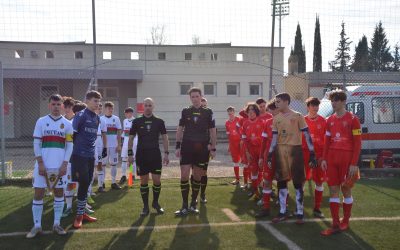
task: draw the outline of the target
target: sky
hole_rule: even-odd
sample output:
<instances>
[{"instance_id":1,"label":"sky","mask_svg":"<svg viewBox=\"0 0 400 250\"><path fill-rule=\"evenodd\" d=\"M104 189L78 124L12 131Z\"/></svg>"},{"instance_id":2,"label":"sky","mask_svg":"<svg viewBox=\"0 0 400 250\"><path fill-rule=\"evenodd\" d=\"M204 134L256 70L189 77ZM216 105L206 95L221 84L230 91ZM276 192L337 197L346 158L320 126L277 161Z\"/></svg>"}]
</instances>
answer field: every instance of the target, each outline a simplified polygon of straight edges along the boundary
<instances>
[{"instance_id":1,"label":"sky","mask_svg":"<svg viewBox=\"0 0 400 250\"><path fill-rule=\"evenodd\" d=\"M165 26L167 44L190 44L194 35L200 37L200 43L214 42L219 43L231 42L235 46L270 46L272 22L271 11L271 1L259 0L137 0L96 0L96 17L97 43L145 44L151 40L150 31L152 27ZM294 39L297 23L301 26L303 41L306 51L307 71L312 71L312 62L315 19L318 13L321 26L323 70L328 70L328 62L334 59L336 48L338 44L342 21L346 22L346 32L352 42L351 47L353 53L354 47L365 33L369 42L377 22L382 21L391 47L400 42L400 18L395 14L400 13L400 0L377 1L373 0L337 0L333 1L321 0L291 0L289 4L290 14L282 18L282 45L285 49L285 67L283 71L287 71L286 63L292 46L294 46ZM9 41L64 42L85 41L92 44L92 19L91 0L0 0L0 40ZM275 46L279 45L278 20L276 20Z\"/></svg>"}]
</instances>

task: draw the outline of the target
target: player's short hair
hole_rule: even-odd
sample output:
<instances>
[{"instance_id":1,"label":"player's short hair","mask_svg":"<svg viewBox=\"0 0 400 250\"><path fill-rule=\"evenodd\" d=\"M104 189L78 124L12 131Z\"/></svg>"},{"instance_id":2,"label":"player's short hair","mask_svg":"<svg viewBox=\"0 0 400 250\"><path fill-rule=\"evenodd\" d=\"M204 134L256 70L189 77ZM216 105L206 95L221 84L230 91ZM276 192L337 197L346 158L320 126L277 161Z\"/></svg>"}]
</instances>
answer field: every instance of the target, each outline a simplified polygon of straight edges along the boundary
<instances>
[{"instance_id":1,"label":"player's short hair","mask_svg":"<svg viewBox=\"0 0 400 250\"><path fill-rule=\"evenodd\" d=\"M102 98L101 94L97 91L92 90L87 92L85 98L87 99L85 100L89 100L93 98L100 99Z\"/></svg>"},{"instance_id":2,"label":"player's short hair","mask_svg":"<svg viewBox=\"0 0 400 250\"><path fill-rule=\"evenodd\" d=\"M267 109L274 110L278 107L276 107L275 99L271 99L267 104Z\"/></svg>"},{"instance_id":3,"label":"player's short hair","mask_svg":"<svg viewBox=\"0 0 400 250\"><path fill-rule=\"evenodd\" d=\"M201 102L208 102L206 98L204 97L202 97L201 100Z\"/></svg>"},{"instance_id":4,"label":"player's short hair","mask_svg":"<svg viewBox=\"0 0 400 250\"><path fill-rule=\"evenodd\" d=\"M62 101L63 99L61 95L57 94L52 94L49 98L49 103L52 101Z\"/></svg>"},{"instance_id":5,"label":"player's short hair","mask_svg":"<svg viewBox=\"0 0 400 250\"><path fill-rule=\"evenodd\" d=\"M227 109L227 112L231 112L236 110L235 109L233 106L229 106Z\"/></svg>"},{"instance_id":6,"label":"player's short hair","mask_svg":"<svg viewBox=\"0 0 400 250\"><path fill-rule=\"evenodd\" d=\"M74 106L76 102L72 97L64 96L63 99L63 103L64 107L72 107Z\"/></svg>"},{"instance_id":7,"label":"player's short hair","mask_svg":"<svg viewBox=\"0 0 400 250\"><path fill-rule=\"evenodd\" d=\"M329 93L329 100L332 101L345 101L347 100L347 96L345 92L342 90L336 90Z\"/></svg>"},{"instance_id":8,"label":"player's short hair","mask_svg":"<svg viewBox=\"0 0 400 250\"><path fill-rule=\"evenodd\" d=\"M305 102L307 106L307 107L312 106L319 106L320 104L320 100L318 98L314 97L310 97L308 98L307 98Z\"/></svg>"},{"instance_id":9,"label":"player's short hair","mask_svg":"<svg viewBox=\"0 0 400 250\"><path fill-rule=\"evenodd\" d=\"M202 92L200 88L196 87L193 87L188 90L188 95L192 95L190 94L197 92L200 94L201 97L202 93Z\"/></svg>"},{"instance_id":10,"label":"player's short hair","mask_svg":"<svg viewBox=\"0 0 400 250\"><path fill-rule=\"evenodd\" d=\"M279 98L280 99L284 101L288 101L288 104L290 104L291 98L289 94L285 92L281 93L280 93L275 96L275 99Z\"/></svg>"},{"instance_id":11,"label":"player's short hair","mask_svg":"<svg viewBox=\"0 0 400 250\"><path fill-rule=\"evenodd\" d=\"M134 111L132 107L127 107L124 111L124 113L133 113Z\"/></svg>"},{"instance_id":12,"label":"player's short hair","mask_svg":"<svg viewBox=\"0 0 400 250\"><path fill-rule=\"evenodd\" d=\"M113 108L114 106L113 102L109 101L108 101L104 103L104 107L106 108L109 107Z\"/></svg>"},{"instance_id":13,"label":"player's short hair","mask_svg":"<svg viewBox=\"0 0 400 250\"><path fill-rule=\"evenodd\" d=\"M256 114L256 116L259 116L260 112L259 107L256 103L252 102L253 103L248 103L246 107L246 113L249 113L249 110L252 109L253 109Z\"/></svg>"},{"instance_id":14,"label":"player's short hair","mask_svg":"<svg viewBox=\"0 0 400 250\"><path fill-rule=\"evenodd\" d=\"M266 100L263 98L261 97L256 100L256 104L261 105L259 104L266 103Z\"/></svg>"},{"instance_id":15,"label":"player's short hair","mask_svg":"<svg viewBox=\"0 0 400 250\"><path fill-rule=\"evenodd\" d=\"M72 110L75 114L76 113L88 107L87 106L85 103L81 102L77 102L73 107Z\"/></svg>"}]
</instances>

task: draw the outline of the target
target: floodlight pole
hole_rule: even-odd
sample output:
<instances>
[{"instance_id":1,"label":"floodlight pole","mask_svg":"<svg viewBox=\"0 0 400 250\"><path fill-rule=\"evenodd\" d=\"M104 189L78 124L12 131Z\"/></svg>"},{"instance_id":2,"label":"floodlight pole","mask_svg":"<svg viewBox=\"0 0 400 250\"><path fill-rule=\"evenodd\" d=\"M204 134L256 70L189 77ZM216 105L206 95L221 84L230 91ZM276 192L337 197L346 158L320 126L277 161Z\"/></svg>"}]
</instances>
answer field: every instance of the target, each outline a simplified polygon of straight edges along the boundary
<instances>
[{"instance_id":1,"label":"floodlight pole","mask_svg":"<svg viewBox=\"0 0 400 250\"><path fill-rule=\"evenodd\" d=\"M94 88L94 90L98 91L97 72L97 52L96 33L96 27L95 8L95 0L92 0L92 24L93 42L93 66L92 79L91 83Z\"/></svg>"},{"instance_id":2,"label":"floodlight pole","mask_svg":"<svg viewBox=\"0 0 400 250\"><path fill-rule=\"evenodd\" d=\"M276 0L273 0L273 4L272 19L272 27L271 38L270 57L270 70L269 89L269 93L268 98L271 99L272 99L272 91L274 87L273 80L273 66L274 48L274 43L275 25L275 12Z\"/></svg>"}]
</instances>

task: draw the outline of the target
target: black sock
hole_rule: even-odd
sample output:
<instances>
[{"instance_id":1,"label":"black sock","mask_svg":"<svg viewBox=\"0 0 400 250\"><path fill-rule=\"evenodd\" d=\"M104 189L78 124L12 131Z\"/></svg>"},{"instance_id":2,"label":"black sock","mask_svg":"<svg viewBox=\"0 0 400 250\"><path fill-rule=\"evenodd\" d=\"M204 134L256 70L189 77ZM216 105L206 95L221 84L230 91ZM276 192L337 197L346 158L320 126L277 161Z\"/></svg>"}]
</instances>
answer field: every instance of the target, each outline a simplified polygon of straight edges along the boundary
<instances>
[{"instance_id":1,"label":"black sock","mask_svg":"<svg viewBox=\"0 0 400 250\"><path fill-rule=\"evenodd\" d=\"M196 202L197 197L200 190L200 185L201 183L195 180L193 180L192 185L192 199L191 203L193 206Z\"/></svg>"},{"instance_id":2,"label":"black sock","mask_svg":"<svg viewBox=\"0 0 400 250\"><path fill-rule=\"evenodd\" d=\"M181 181L180 188L181 186L181 190L183 205L183 207L186 208L188 207L188 198L190 186L189 185L189 181Z\"/></svg>"},{"instance_id":3,"label":"black sock","mask_svg":"<svg viewBox=\"0 0 400 250\"><path fill-rule=\"evenodd\" d=\"M207 185L208 180L208 176L202 176L201 179L201 197L205 197L205 193Z\"/></svg>"},{"instance_id":4,"label":"black sock","mask_svg":"<svg viewBox=\"0 0 400 250\"><path fill-rule=\"evenodd\" d=\"M161 184L157 185L153 184L153 188L152 186L153 192L153 204L158 204L158 202L161 190Z\"/></svg>"},{"instance_id":5,"label":"black sock","mask_svg":"<svg viewBox=\"0 0 400 250\"><path fill-rule=\"evenodd\" d=\"M141 195L143 202L144 207L147 208L148 208L148 204L149 190L148 184L141 184L140 189Z\"/></svg>"}]
</instances>

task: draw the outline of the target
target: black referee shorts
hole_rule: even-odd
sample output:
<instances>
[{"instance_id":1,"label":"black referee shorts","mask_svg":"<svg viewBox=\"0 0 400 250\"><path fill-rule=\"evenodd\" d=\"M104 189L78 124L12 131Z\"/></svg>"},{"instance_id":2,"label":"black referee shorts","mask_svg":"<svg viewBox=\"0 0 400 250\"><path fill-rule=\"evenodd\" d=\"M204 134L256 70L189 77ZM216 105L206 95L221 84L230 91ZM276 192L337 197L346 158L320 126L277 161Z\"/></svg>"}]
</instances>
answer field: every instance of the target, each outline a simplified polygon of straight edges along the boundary
<instances>
[{"instance_id":1,"label":"black referee shorts","mask_svg":"<svg viewBox=\"0 0 400 250\"><path fill-rule=\"evenodd\" d=\"M208 142L197 142L183 141L181 147L181 156L180 165L193 165L201 168L207 171L210 155L210 153L208 149Z\"/></svg>"},{"instance_id":2,"label":"black referee shorts","mask_svg":"<svg viewBox=\"0 0 400 250\"><path fill-rule=\"evenodd\" d=\"M161 175L162 165L162 163L161 152L159 148L153 149L139 149L138 147L135 157L136 158L137 174L138 175L140 176L149 174L149 173Z\"/></svg>"}]
</instances>

